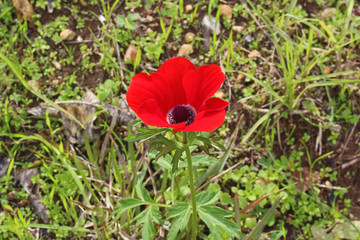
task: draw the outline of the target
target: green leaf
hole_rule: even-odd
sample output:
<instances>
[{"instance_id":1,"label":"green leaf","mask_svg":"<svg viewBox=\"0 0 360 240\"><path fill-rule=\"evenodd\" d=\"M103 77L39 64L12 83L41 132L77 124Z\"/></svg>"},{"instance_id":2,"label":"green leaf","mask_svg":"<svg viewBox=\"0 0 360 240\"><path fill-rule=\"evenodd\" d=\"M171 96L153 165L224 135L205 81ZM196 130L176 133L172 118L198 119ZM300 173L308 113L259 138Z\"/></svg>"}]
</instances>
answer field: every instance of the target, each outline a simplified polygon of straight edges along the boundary
<instances>
[{"instance_id":1,"label":"green leaf","mask_svg":"<svg viewBox=\"0 0 360 240\"><path fill-rule=\"evenodd\" d=\"M132 198L123 198L118 201L117 206L113 209L115 210L111 213L111 217L112 216L116 215L115 220L116 221L120 218L123 213L132 208L134 208L141 205L145 205L149 203L145 202L144 202L138 199Z\"/></svg>"},{"instance_id":2,"label":"green leaf","mask_svg":"<svg viewBox=\"0 0 360 240\"><path fill-rule=\"evenodd\" d=\"M167 155L159 158L156 162L158 165L170 172L172 169L172 165L171 163L172 159L170 155L168 153Z\"/></svg>"},{"instance_id":3,"label":"green leaf","mask_svg":"<svg viewBox=\"0 0 360 240\"><path fill-rule=\"evenodd\" d=\"M151 198L148 191L144 188L141 182L140 181L136 184L135 188L137 196L142 200L149 203L154 203L154 200L152 199Z\"/></svg>"},{"instance_id":4,"label":"green leaf","mask_svg":"<svg viewBox=\"0 0 360 240\"><path fill-rule=\"evenodd\" d=\"M187 208L182 214L175 217L171 223L171 224L168 236L167 234L167 239L171 240L175 239L178 235L179 230L180 231L183 231L189 223L189 221L191 213L191 209L189 208ZM187 203L186 205L188 205Z\"/></svg>"},{"instance_id":5,"label":"green leaf","mask_svg":"<svg viewBox=\"0 0 360 240\"><path fill-rule=\"evenodd\" d=\"M181 159L182 151L183 153L184 149L176 149L175 153L172 160L172 173L175 173L177 171L179 163L180 157Z\"/></svg>"},{"instance_id":6,"label":"green leaf","mask_svg":"<svg viewBox=\"0 0 360 240\"><path fill-rule=\"evenodd\" d=\"M117 205L114 209L114 211L120 210L121 214L129 209L133 208L138 206L147 204L147 203L138 199L132 198L123 198L118 201Z\"/></svg>"},{"instance_id":7,"label":"green leaf","mask_svg":"<svg viewBox=\"0 0 360 240\"><path fill-rule=\"evenodd\" d=\"M220 239L222 235L221 230L221 229L225 232L232 237L236 237L241 239L241 230L238 225L234 222L226 218L231 216L234 215L230 212L221 208L214 206L203 206L205 205L198 207L198 213L201 219L203 220L210 230L211 234L215 234L213 235L218 239Z\"/></svg>"},{"instance_id":8,"label":"green leaf","mask_svg":"<svg viewBox=\"0 0 360 240\"><path fill-rule=\"evenodd\" d=\"M125 138L126 141L131 142L139 141L140 140L141 142L152 138L160 134L165 133L170 130L166 128L147 129L141 128L137 128L137 129L140 133L133 135L131 135Z\"/></svg>"},{"instance_id":9,"label":"green leaf","mask_svg":"<svg viewBox=\"0 0 360 240\"><path fill-rule=\"evenodd\" d=\"M283 194L282 193L273 205L268 211L263 218L263 219L258 222L255 228L253 228L251 232L247 235L245 239L247 240L250 239L259 239L260 235L268 221L272 219L271 218L276 208L279 203L280 199L285 195Z\"/></svg>"},{"instance_id":10,"label":"green leaf","mask_svg":"<svg viewBox=\"0 0 360 240\"><path fill-rule=\"evenodd\" d=\"M166 217L167 220L171 218L175 217L181 214L184 214L189 208L189 204L186 202L176 202L176 203L172 205L169 209L167 214Z\"/></svg>"},{"instance_id":11,"label":"green leaf","mask_svg":"<svg viewBox=\"0 0 360 240\"><path fill-rule=\"evenodd\" d=\"M201 165L210 165L212 163L217 163L220 161L217 158L210 156L206 154L199 154L201 155L196 155L192 156L192 161L193 167L197 167ZM183 168L187 167L187 162L180 162L179 168Z\"/></svg>"},{"instance_id":12,"label":"green leaf","mask_svg":"<svg viewBox=\"0 0 360 240\"><path fill-rule=\"evenodd\" d=\"M220 191L213 192L207 191L206 192L202 192L197 194L195 198L196 198L196 202L198 206L205 205L209 205L214 203L218 201L220 193Z\"/></svg>"},{"instance_id":13,"label":"green leaf","mask_svg":"<svg viewBox=\"0 0 360 240\"><path fill-rule=\"evenodd\" d=\"M146 240L150 240L154 238L153 237L152 235L156 233L152 220L154 220L155 223L160 224L162 219L161 218L161 214L157 206L150 206L142 212L137 216L138 218L136 225L143 223L142 232L142 239Z\"/></svg>"}]
</instances>

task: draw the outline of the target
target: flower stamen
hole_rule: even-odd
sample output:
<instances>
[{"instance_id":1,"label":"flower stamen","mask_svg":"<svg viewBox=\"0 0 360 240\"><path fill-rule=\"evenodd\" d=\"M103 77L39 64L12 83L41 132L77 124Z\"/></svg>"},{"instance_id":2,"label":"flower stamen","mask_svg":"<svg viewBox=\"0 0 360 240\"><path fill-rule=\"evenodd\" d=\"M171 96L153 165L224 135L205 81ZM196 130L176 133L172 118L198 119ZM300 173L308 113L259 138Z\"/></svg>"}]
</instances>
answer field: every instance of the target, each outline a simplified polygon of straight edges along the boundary
<instances>
[{"instance_id":1,"label":"flower stamen","mask_svg":"<svg viewBox=\"0 0 360 240\"><path fill-rule=\"evenodd\" d=\"M184 122L186 122L186 125L188 125L194 122L196 114L196 111L192 106L188 105L177 105L170 110L167 115L167 122L170 124L178 124Z\"/></svg>"}]
</instances>

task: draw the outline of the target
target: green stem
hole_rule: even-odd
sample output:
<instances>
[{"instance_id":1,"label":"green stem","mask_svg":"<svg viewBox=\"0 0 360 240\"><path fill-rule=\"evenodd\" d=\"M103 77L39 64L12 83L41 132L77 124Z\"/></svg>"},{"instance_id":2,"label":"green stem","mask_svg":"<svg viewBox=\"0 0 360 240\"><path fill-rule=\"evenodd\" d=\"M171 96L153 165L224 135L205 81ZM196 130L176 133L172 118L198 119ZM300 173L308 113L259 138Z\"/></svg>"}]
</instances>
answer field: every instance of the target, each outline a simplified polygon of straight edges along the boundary
<instances>
[{"instance_id":1,"label":"green stem","mask_svg":"<svg viewBox=\"0 0 360 240\"><path fill-rule=\"evenodd\" d=\"M192 217L192 233L191 238L192 240L196 240L197 234L197 212L196 205L195 192L194 183L193 178L194 180L193 173L193 169L191 155L189 147L187 141L187 133L185 132L183 132L183 141L186 146L185 147L186 154L187 158L188 165L189 179L191 193L192 209L193 210Z\"/></svg>"}]
</instances>

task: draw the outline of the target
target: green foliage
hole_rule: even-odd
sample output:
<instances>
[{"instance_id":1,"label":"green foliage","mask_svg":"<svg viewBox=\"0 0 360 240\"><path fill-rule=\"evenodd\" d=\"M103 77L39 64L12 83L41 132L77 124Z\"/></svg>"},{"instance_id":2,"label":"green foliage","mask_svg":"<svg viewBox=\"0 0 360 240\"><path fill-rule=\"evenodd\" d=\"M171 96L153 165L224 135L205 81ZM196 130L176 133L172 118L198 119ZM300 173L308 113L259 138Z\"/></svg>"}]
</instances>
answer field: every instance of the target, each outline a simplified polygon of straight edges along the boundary
<instances>
[{"instance_id":1,"label":"green foliage","mask_svg":"<svg viewBox=\"0 0 360 240\"><path fill-rule=\"evenodd\" d=\"M32 21L28 22L17 18L11 1L1 1L0 6L0 152L11 158L10 167L0 179L0 203L4 211L0 216L0 239L30 239L35 237L29 230L45 229L55 238L81 239L91 237L101 239L123 238L122 234L144 239L164 238L177 239L189 238L191 231L192 210L190 181L186 150L187 144L191 153L198 211L198 238L210 239L255 238L287 239L288 225L292 226L299 238L314 239L312 228L328 229L336 222L350 221L343 216L351 216L351 187L339 186L331 190L332 200L325 203L324 196L331 192L322 186L327 181L338 185L354 177L355 169L339 172L328 166L328 158L336 156L337 152L319 153L315 146L322 142L324 152L337 145L359 120L358 91L359 75L356 68L357 55L360 38L360 20L352 11L357 7L356 1L307 1L310 9L305 9L296 1L260 1L255 4L228 3L232 8L233 19L220 18L220 0L196 1L189 12L188 1L107 1L101 0L81 1L55 0L50 2L55 12L47 14L49 1L30 1L35 9ZM184 144L182 134L174 134L171 130L140 126L138 121L129 124L127 132L121 122L110 128L111 115L99 115L95 125L100 126L101 136L100 141L71 144L64 137L60 118L49 116L30 116L28 109L44 103L66 114L54 101L79 100L88 87L95 92L101 103L113 104L125 95L131 78L140 71L154 72L165 59L176 56L187 32L195 32L195 37L191 44L195 51L187 58L200 65L208 63L220 64L227 78L220 94L231 101L225 124L214 133L188 134L189 142ZM15 174L24 168L38 168L40 173L32 177L51 222L43 224L23 187L16 183ZM220 35L210 34L210 51L205 51L203 29L201 22L204 13L215 17L221 25ZM134 62L124 61L124 55L129 44L134 44L138 51ZM59 36L63 29L73 29L77 36L73 41L65 41ZM319 9L334 8L331 16L321 17ZM254 38L248 45L243 42L248 34ZM257 50L261 56L248 57L252 50ZM24 154L25 150L31 152L31 158ZM309 188L300 190L300 185Z\"/></svg>"}]
</instances>

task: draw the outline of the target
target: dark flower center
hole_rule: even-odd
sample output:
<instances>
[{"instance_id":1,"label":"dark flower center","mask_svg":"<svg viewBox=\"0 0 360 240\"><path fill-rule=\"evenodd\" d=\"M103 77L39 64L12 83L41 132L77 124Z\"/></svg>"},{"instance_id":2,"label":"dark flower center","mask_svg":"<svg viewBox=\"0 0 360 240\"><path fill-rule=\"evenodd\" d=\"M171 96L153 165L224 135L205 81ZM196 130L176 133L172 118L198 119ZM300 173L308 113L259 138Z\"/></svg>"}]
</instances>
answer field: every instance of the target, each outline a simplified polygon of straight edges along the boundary
<instances>
[{"instance_id":1,"label":"dark flower center","mask_svg":"<svg viewBox=\"0 0 360 240\"><path fill-rule=\"evenodd\" d=\"M186 122L186 125L188 125L194 122L196 114L196 112L194 108L192 106L188 105L177 105L168 112L167 116L167 120L169 124L178 124L182 122Z\"/></svg>"}]
</instances>

